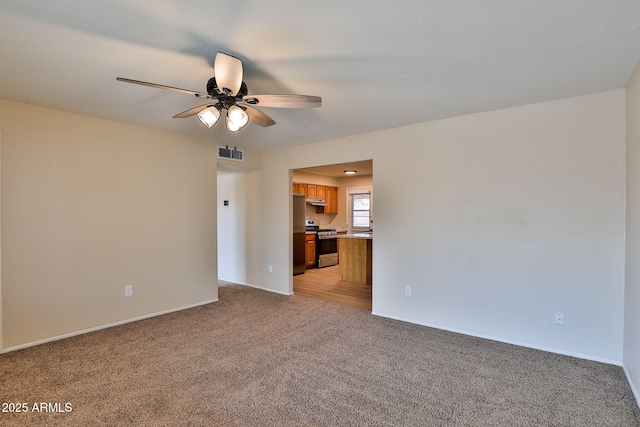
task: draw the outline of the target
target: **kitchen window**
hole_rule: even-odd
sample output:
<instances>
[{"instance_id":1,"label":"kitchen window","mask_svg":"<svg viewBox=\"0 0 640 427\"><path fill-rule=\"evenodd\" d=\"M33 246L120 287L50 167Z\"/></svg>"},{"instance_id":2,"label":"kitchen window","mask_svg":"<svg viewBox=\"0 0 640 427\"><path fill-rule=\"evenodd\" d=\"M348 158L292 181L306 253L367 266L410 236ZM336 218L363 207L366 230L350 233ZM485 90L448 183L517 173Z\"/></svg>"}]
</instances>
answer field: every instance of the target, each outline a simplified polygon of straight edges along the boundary
<instances>
[{"instance_id":1,"label":"kitchen window","mask_svg":"<svg viewBox=\"0 0 640 427\"><path fill-rule=\"evenodd\" d=\"M351 232L369 232L372 228L372 193L370 189L355 189L348 189L349 197L349 204L350 208L349 223Z\"/></svg>"}]
</instances>

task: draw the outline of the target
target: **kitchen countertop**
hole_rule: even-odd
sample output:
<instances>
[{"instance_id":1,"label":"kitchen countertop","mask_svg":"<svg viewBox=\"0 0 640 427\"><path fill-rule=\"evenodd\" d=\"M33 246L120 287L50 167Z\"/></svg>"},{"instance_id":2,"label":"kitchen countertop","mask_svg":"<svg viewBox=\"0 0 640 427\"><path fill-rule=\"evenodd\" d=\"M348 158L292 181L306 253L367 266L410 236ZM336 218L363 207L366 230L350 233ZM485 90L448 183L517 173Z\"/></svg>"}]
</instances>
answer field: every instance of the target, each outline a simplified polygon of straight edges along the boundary
<instances>
[{"instance_id":1,"label":"kitchen countertop","mask_svg":"<svg viewBox=\"0 0 640 427\"><path fill-rule=\"evenodd\" d=\"M365 232L361 233L357 233L341 235L337 235L336 237L340 238L361 239L373 239L373 233L368 233Z\"/></svg>"}]
</instances>

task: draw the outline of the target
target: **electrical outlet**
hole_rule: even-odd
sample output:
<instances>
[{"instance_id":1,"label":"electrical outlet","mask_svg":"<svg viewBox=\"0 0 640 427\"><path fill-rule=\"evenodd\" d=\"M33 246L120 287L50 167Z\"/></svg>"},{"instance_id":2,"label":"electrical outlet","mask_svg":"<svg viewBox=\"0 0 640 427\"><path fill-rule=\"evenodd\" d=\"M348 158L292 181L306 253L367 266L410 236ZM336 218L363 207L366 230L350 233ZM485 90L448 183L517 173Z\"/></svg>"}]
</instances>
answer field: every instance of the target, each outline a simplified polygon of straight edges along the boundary
<instances>
[{"instance_id":1,"label":"electrical outlet","mask_svg":"<svg viewBox=\"0 0 640 427\"><path fill-rule=\"evenodd\" d=\"M405 296L411 296L412 294L412 287L409 285L405 285L404 290Z\"/></svg>"},{"instance_id":2,"label":"electrical outlet","mask_svg":"<svg viewBox=\"0 0 640 427\"><path fill-rule=\"evenodd\" d=\"M273 272L273 267L270 263L270 265L268 265L268 272L271 273Z\"/></svg>"},{"instance_id":3,"label":"electrical outlet","mask_svg":"<svg viewBox=\"0 0 640 427\"><path fill-rule=\"evenodd\" d=\"M564 324L564 313L555 313L554 318L554 322L556 325L563 326Z\"/></svg>"},{"instance_id":4,"label":"electrical outlet","mask_svg":"<svg viewBox=\"0 0 640 427\"><path fill-rule=\"evenodd\" d=\"M133 292L132 285L128 285L126 286L125 287L125 297L127 297L132 296Z\"/></svg>"}]
</instances>

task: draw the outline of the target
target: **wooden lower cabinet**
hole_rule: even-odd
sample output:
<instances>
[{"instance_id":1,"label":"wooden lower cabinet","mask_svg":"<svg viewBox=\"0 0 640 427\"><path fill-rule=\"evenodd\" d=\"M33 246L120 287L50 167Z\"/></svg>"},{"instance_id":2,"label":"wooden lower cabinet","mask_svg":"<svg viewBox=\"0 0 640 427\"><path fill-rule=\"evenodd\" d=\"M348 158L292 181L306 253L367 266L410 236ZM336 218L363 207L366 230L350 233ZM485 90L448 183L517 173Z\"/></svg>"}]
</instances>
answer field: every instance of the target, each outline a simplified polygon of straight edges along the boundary
<instances>
[{"instance_id":1,"label":"wooden lower cabinet","mask_svg":"<svg viewBox=\"0 0 640 427\"><path fill-rule=\"evenodd\" d=\"M306 264L306 268L314 268L316 264L316 234L306 234L305 237L305 242Z\"/></svg>"}]
</instances>

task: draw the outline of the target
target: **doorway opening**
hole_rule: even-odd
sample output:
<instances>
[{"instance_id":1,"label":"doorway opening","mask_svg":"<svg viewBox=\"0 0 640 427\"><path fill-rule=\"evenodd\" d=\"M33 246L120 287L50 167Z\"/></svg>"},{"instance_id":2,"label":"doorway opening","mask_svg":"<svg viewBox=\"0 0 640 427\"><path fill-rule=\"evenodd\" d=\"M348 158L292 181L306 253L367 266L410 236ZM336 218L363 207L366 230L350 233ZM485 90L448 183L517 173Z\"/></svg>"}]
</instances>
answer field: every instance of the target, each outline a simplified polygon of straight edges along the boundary
<instances>
[{"instance_id":1,"label":"doorway opening","mask_svg":"<svg viewBox=\"0 0 640 427\"><path fill-rule=\"evenodd\" d=\"M300 199L301 194L305 200L304 219L306 223L304 253L295 243L296 236L294 232L294 262L304 256L304 269L294 269L293 290L295 294L328 301L357 308L372 310L372 282L370 272L367 280L345 274L345 268L353 258L352 245L342 245L347 253L340 254L340 242L349 239L369 239L369 248L372 248L373 194L373 164L372 159L354 162L298 169L292 170L292 197ZM319 256L326 256L326 248L336 248L336 262L325 263ZM298 214L294 219L294 230L301 219ZM368 267L371 272L371 249L369 249ZM335 244L326 244L333 239ZM346 171L356 171L349 175ZM296 249L302 253L296 255Z\"/></svg>"}]
</instances>

